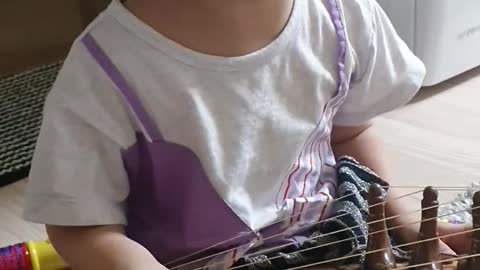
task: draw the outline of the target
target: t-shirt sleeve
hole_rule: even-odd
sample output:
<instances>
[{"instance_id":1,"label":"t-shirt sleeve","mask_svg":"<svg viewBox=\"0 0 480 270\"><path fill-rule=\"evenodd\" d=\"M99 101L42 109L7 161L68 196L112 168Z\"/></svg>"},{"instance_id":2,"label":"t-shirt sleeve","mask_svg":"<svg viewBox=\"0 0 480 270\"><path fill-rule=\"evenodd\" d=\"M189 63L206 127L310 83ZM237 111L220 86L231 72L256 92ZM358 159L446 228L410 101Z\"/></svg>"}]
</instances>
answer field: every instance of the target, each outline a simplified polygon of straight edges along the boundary
<instances>
[{"instance_id":1,"label":"t-shirt sleeve","mask_svg":"<svg viewBox=\"0 0 480 270\"><path fill-rule=\"evenodd\" d=\"M362 125L378 115L391 111L409 102L418 91L424 79L426 73L424 64L415 56L399 36L385 13L375 0L371 0L349 1L364 3L362 14L351 21L348 27L349 35L353 37L351 41L356 59L356 67L349 92L344 102L340 107L334 119L334 125L343 126L355 126ZM349 20L347 11L346 20Z\"/></svg>"},{"instance_id":2,"label":"t-shirt sleeve","mask_svg":"<svg viewBox=\"0 0 480 270\"><path fill-rule=\"evenodd\" d=\"M118 101L107 81L99 79L102 73L89 58L80 46L73 50L62 68L45 104L44 117L33 160L29 179L24 217L31 222L54 225L79 226L125 224L124 203L128 193L128 182L123 166L120 141L110 134L123 132L116 122L126 115L121 112L114 116L111 109L119 106L112 106Z\"/></svg>"}]
</instances>

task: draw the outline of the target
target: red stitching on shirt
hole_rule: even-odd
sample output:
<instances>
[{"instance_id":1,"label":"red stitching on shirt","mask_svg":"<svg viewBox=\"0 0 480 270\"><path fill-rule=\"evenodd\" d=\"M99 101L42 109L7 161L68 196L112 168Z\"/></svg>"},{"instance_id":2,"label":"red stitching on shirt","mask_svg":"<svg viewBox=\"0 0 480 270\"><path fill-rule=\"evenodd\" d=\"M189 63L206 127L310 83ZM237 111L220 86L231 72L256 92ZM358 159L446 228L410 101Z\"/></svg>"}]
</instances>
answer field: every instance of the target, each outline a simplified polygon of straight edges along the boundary
<instances>
[{"instance_id":1,"label":"red stitching on shirt","mask_svg":"<svg viewBox=\"0 0 480 270\"><path fill-rule=\"evenodd\" d=\"M294 198L293 203L294 201L293 205L292 212L290 219L290 226L293 222L294 217L295 213L296 205L296 201Z\"/></svg>"},{"instance_id":2,"label":"red stitching on shirt","mask_svg":"<svg viewBox=\"0 0 480 270\"><path fill-rule=\"evenodd\" d=\"M237 252L238 249L234 249L232 255L230 259L231 261L230 266L234 264L236 260Z\"/></svg>"},{"instance_id":3,"label":"red stitching on shirt","mask_svg":"<svg viewBox=\"0 0 480 270\"><path fill-rule=\"evenodd\" d=\"M287 186L284 193L283 198L283 200L284 202L287 197L288 193L291 186L291 180L294 174L298 171L300 167L300 163L304 153L304 150L308 147L310 139L312 138L312 135L316 134L318 129L319 128L322 121L322 118L320 118L320 120L317 124L314 129L309 135L306 141L303 146L301 151L297 159L296 166L296 167L293 172L291 172L288 178Z\"/></svg>"},{"instance_id":4,"label":"red stitching on shirt","mask_svg":"<svg viewBox=\"0 0 480 270\"><path fill-rule=\"evenodd\" d=\"M327 207L330 200L330 196L327 195L322 192L319 194L321 194L327 197L327 201L326 201L321 213L319 220L320 221L322 221Z\"/></svg>"},{"instance_id":5,"label":"red stitching on shirt","mask_svg":"<svg viewBox=\"0 0 480 270\"><path fill-rule=\"evenodd\" d=\"M300 157L297 161L295 170L289 175L288 179L287 186L284 193L283 200L286 200L291 184L291 179L294 174L299 170L300 166Z\"/></svg>"},{"instance_id":6,"label":"red stitching on shirt","mask_svg":"<svg viewBox=\"0 0 480 270\"><path fill-rule=\"evenodd\" d=\"M301 217L303 213L305 206L305 205L309 203L308 199L305 197L304 196L305 202L302 206L300 210L300 212L298 216L297 221L298 223L301 219Z\"/></svg>"},{"instance_id":7,"label":"red stitching on shirt","mask_svg":"<svg viewBox=\"0 0 480 270\"><path fill-rule=\"evenodd\" d=\"M315 184L315 186L311 191L311 197L316 192L316 188L318 184L318 182L321 182L321 180L320 178L322 173L323 165L323 161L321 151L322 140L318 140L318 144L317 149L319 160L319 169L317 179L318 180Z\"/></svg>"},{"instance_id":8,"label":"red stitching on shirt","mask_svg":"<svg viewBox=\"0 0 480 270\"><path fill-rule=\"evenodd\" d=\"M311 145L310 150L310 169L305 176L304 181L303 189L301 195L299 196L304 196L306 187L306 183L308 178L313 170L313 156L312 158L313 151L313 147L317 141L314 140Z\"/></svg>"}]
</instances>

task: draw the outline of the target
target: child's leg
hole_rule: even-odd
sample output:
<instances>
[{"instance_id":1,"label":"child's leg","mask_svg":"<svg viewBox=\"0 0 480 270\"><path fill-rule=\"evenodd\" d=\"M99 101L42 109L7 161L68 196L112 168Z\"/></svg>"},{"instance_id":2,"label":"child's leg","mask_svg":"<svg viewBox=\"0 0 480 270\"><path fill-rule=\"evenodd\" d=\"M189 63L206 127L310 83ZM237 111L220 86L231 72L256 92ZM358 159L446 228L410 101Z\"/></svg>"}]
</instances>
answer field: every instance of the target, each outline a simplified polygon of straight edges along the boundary
<instances>
[{"instance_id":1,"label":"child's leg","mask_svg":"<svg viewBox=\"0 0 480 270\"><path fill-rule=\"evenodd\" d=\"M442 240L449 246L458 254L466 254L470 252L472 233L471 232L467 233L464 233L457 235L444 238ZM468 231L472 229L472 224L451 224L440 222L438 228L439 236L443 236L456 233Z\"/></svg>"},{"instance_id":2,"label":"child's leg","mask_svg":"<svg viewBox=\"0 0 480 270\"><path fill-rule=\"evenodd\" d=\"M405 243L414 242L418 240L418 234L420 226L421 215L419 211L421 208L421 203L416 199L410 197L399 199L400 200L395 199L402 195L394 190L389 191L389 203L387 203L387 216L398 216L400 217L392 219L388 222L390 227L405 226L394 230L393 232L395 236L400 242ZM453 251L458 254L464 254L470 252L470 248L472 233L465 233L449 237L442 238L443 243L441 248L443 253L451 253ZM459 225L440 222L438 224L438 232L439 236L444 236L456 233L464 232L472 229L472 225L470 224ZM414 215L410 213L415 212ZM415 246L411 246L412 249Z\"/></svg>"},{"instance_id":3,"label":"child's leg","mask_svg":"<svg viewBox=\"0 0 480 270\"><path fill-rule=\"evenodd\" d=\"M391 174L389 169L390 165L380 137L376 136L375 131L368 125L360 127L334 127L332 134L332 147L336 156L339 157L347 155L355 158L362 164L370 168L386 181L390 179L395 179ZM387 217L399 216L388 221L388 227L401 227L393 231L394 236L402 243L415 242L418 238L421 216L419 209L421 209L421 202L417 199L410 197L399 199L395 199L402 195L394 188L390 188L387 198L386 213ZM446 238L445 241L457 252L463 253L469 249L470 241L470 234ZM447 224L441 224L439 227L439 234L442 235L468 230L472 226L458 226ZM392 186L396 186L393 180Z\"/></svg>"}]
</instances>

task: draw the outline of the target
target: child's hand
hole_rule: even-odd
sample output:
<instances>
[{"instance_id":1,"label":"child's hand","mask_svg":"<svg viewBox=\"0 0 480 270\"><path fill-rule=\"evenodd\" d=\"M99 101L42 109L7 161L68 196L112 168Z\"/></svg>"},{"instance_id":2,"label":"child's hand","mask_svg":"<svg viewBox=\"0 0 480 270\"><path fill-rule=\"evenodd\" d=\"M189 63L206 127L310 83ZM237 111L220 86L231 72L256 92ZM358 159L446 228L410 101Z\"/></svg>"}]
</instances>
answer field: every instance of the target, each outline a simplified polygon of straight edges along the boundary
<instances>
[{"instance_id":1,"label":"child's hand","mask_svg":"<svg viewBox=\"0 0 480 270\"><path fill-rule=\"evenodd\" d=\"M466 254L470 252L472 235L471 231L472 229L472 224L452 224L440 222L438 226L438 231L441 237L443 235L442 242L457 254ZM447 236L453 234L453 236ZM461 233L466 232L468 233Z\"/></svg>"},{"instance_id":2,"label":"child's hand","mask_svg":"<svg viewBox=\"0 0 480 270\"><path fill-rule=\"evenodd\" d=\"M142 246L125 236L121 226L72 227L52 226L47 226L47 232L52 243L58 252L70 267L75 270L102 270L106 269L117 270L166 270L166 268L159 264L153 256Z\"/></svg>"},{"instance_id":3,"label":"child's hand","mask_svg":"<svg viewBox=\"0 0 480 270\"><path fill-rule=\"evenodd\" d=\"M446 256L447 257L455 256L458 254L450 248L447 244L442 241L440 241L440 252L442 255L443 258L445 254Z\"/></svg>"}]
</instances>

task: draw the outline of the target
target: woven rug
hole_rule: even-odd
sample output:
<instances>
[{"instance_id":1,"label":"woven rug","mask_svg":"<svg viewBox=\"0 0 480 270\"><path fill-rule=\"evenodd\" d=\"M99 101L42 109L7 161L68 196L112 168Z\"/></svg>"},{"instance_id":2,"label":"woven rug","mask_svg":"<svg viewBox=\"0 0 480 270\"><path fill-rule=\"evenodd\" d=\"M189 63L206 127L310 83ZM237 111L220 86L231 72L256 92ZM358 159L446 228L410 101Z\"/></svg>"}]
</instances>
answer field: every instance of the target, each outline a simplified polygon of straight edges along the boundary
<instances>
[{"instance_id":1,"label":"woven rug","mask_svg":"<svg viewBox=\"0 0 480 270\"><path fill-rule=\"evenodd\" d=\"M22 179L28 176L32 157L41 124L43 107L45 99L58 73L61 63L54 63L0 79L0 187Z\"/></svg>"}]
</instances>

